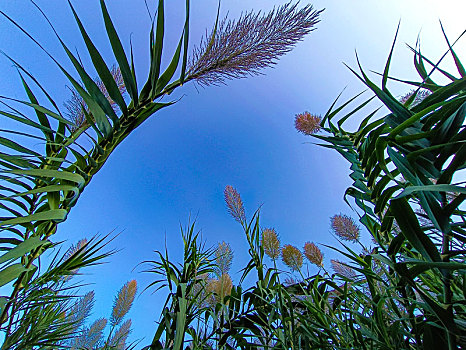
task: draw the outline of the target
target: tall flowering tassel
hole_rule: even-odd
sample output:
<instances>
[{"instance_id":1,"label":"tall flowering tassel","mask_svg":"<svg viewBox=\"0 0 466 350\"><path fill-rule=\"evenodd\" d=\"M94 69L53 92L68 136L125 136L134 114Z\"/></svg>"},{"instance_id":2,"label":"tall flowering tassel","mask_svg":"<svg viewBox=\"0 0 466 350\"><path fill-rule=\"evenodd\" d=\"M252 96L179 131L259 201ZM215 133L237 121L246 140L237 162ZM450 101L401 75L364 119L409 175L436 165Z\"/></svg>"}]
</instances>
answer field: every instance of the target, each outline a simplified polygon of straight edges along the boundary
<instances>
[{"instance_id":1,"label":"tall flowering tassel","mask_svg":"<svg viewBox=\"0 0 466 350\"><path fill-rule=\"evenodd\" d=\"M87 244L87 239L83 239L79 241L78 242L76 245L72 245L67 251L64 256L64 260L67 260L73 255L81 249Z\"/></svg>"},{"instance_id":2,"label":"tall flowering tassel","mask_svg":"<svg viewBox=\"0 0 466 350\"><path fill-rule=\"evenodd\" d=\"M94 291L90 291L77 301L71 308L68 313L66 321L72 325L73 330L76 330L80 328L90 313L94 304L94 295L95 295Z\"/></svg>"},{"instance_id":3,"label":"tall flowering tassel","mask_svg":"<svg viewBox=\"0 0 466 350\"><path fill-rule=\"evenodd\" d=\"M88 348L93 348L94 345L98 343L98 341L102 339L102 334L107 324L107 319L105 318L101 318L97 320L96 320L91 326L88 332Z\"/></svg>"},{"instance_id":4,"label":"tall flowering tassel","mask_svg":"<svg viewBox=\"0 0 466 350\"><path fill-rule=\"evenodd\" d=\"M206 287L207 293L211 295L209 302L212 307L217 303L222 302L226 296L230 295L233 284L231 278L229 274L224 274L217 279L213 279L209 280Z\"/></svg>"},{"instance_id":5,"label":"tall flowering tassel","mask_svg":"<svg viewBox=\"0 0 466 350\"><path fill-rule=\"evenodd\" d=\"M131 327L132 323L131 319L129 319L123 323L111 339L109 345L110 345L112 349L121 350L127 349L126 348L126 340L131 331Z\"/></svg>"},{"instance_id":6,"label":"tall flowering tassel","mask_svg":"<svg viewBox=\"0 0 466 350\"><path fill-rule=\"evenodd\" d=\"M63 104L68 111L67 113L68 119L73 122L72 131L76 131L82 127L89 127L86 118L86 114L90 114L89 108L79 93L75 89L71 89L71 98ZM120 68L114 64L110 71L110 72L121 94L124 95L126 89ZM117 112L118 106L115 101L112 100L103 82L98 77L95 81L98 88L109 102L114 111Z\"/></svg>"},{"instance_id":7,"label":"tall flowering tassel","mask_svg":"<svg viewBox=\"0 0 466 350\"><path fill-rule=\"evenodd\" d=\"M195 282L192 286L190 292L190 297L194 302L197 308L205 307L208 303L207 286L210 280L209 278L209 274L205 273L196 276Z\"/></svg>"},{"instance_id":8,"label":"tall flowering tassel","mask_svg":"<svg viewBox=\"0 0 466 350\"><path fill-rule=\"evenodd\" d=\"M356 277L356 273L353 269L342 262L338 260L334 260L332 259L331 261L332 269L339 275L347 278L352 280Z\"/></svg>"},{"instance_id":9,"label":"tall flowering tassel","mask_svg":"<svg viewBox=\"0 0 466 350\"><path fill-rule=\"evenodd\" d=\"M293 271L299 271L301 268L303 264L303 256L300 250L297 248L291 245L285 245L282 249L282 261Z\"/></svg>"},{"instance_id":10,"label":"tall flowering tassel","mask_svg":"<svg viewBox=\"0 0 466 350\"><path fill-rule=\"evenodd\" d=\"M275 230L271 228L267 228L262 231L261 243L265 253L273 260L275 260L279 257L280 253L280 242L277 234Z\"/></svg>"},{"instance_id":11,"label":"tall flowering tassel","mask_svg":"<svg viewBox=\"0 0 466 350\"><path fill-rule=\"evenodd\" d=\"M323 267L323 254L319 248L313 243L309 242L306 242L304 246L304 254L309 261L314 264L320 267Z\"/></svg>"},{"instance_id":12,"label":"tall flowering tassel","mask_svg":"<svg viewBox=\"0 0 466 350\"><path fill-rule=\"evenodd\" d=\"M114 64L111 68L110 72L116 84L121 95L125 95L123 94L126 93L126 87L119 67L115 65ZM118 106L116 102L111 98L104 84L100 79L96 79L96 84L106 98L107 99L114 110L116 113L118 110Z\"/></svg>"},{"instance_id":13,"label":"tall flowering tassel","mask_svg":"<svg viewBox=\"0 0 466 350\"><path fill-rule=\"evenodd\" d=\"M288 3L273 10L267 14L249 12L244 14L237 20L224 20L219 22L211 33L202 39L200 46L194 49L192 58L187 67L187 80L195 79L200 85L216 85L224 83L228 79L239 78L259 74L260 69L274 65L279 57L287 52L308 33L313 30L315 25L319 22L320 11L314 11L312 6L308 5L301 9L297 9L297 4Z\"/></svg>"},{"instance_id":14,"label":"tall flowering tassel","mask_svg":"<svg viewBox=\"0 0 466 350\"><path fill-rule=\"evenodd\" d=\"M413 99L408 107L414 107L424 100L427 97L432 93L428 90L420 90L418 91L414 89L412 89L407 93L399 98L399 102L405 105L412 96L416 93L415 97Z\"/></svg>"},{"instance_id":15,"label":"tall flowering tassel","mask_svg":"<svg viewBox=\"0 0 466 350\"><path fill-rule=\"evenodd\" d=\"M360 230L353 219L351 217L341 214L331 217L331 228L334 234L335 234L342 239L348 241L357 242L359 238L360 234Z\"/></svg>"},{"instance_id":16,"label":"tall flowering tassel","mask_svg":"<svg viewBox=\"0 0 466 350\"><path fill-rule=\"evenodd\" d=\"M240 223L245 222L246 220L244 207L240 195L236 190L236 189L229 185L225 187L224 193L225 201L227 205L229 213L234 219Z\"/></svg>"},{"instance_id":17,"label":"tall flowering tassel","mask_svg":"<svg viewBox=\"0 0 466 350\"><path fill-rule=\"evenodd\" d=\"M320 125L321 121L322 120L320 116L310 114L309 112L303 112L305 113L298 114L296 115L295 122L295 128L300 132L306 135L311 135L316 133L320 131L321 127Z\"/></svg>"},{"instance_id":18,"label":"tall flowering tassel","mask_svg":"<svg viewBox=\"0 0 466 350\"><path fill-rule=\"evenodd\" d=\"M75 338L72 343L70 348L71 350L84 349L94 349L97 343L102 340L102 334L105 327L106 327L107 321L105 318L100 318L93 323L90 328L85 328L80 336Z\"/></svg>"},{"instance_id":19,"label":"tall flowering tassel","mask_svg":"<svg viewBox=\"0 0 466 350\"><path fill-rule=\"evenodd\" d=\"M218 280L214 278L209 278L207 281L205 288L206 298L206 304L209 306L214 306L216 303L216 296L214 293L215 288L216 290L216 285L218 282Z\"/></svg>"},{"instance_id":20,"label":"tall flowering tassel","mask_svg":"<svg viewBox=\"0 0 466 350\"><path fill-rule=\"evenodd\" d=\"M66 252L63 258L65 261L69 259L80 250L87 245L87 239L81 239L76 245L72 245ZM69 275L63 277L63 281L67 281L73 277L78 271L79 270L78 268L76 269L71 270Z\"/></svg>"},{"instance_id":21,"label":"tall flowering tassel","mask_svg":"<svg viewBox=\"0 0 466 350\"><path fill-rule=\"evenodd\" d=\"M233 256L233 252L229 244L225 242L221 242L218 246L215 252L216 260L216 267L215 272L218 277L228 273L231 267Z\"/></svg>"},{"instance_id":22,"label":"tall flowering tassel","mask_svg":"<svg viewBox=\"0 0 466 350\"><path fill-rule=\"evenodd\" d=\"M110 320L110 325L114 326L119 324L131 308L133 302L137 291L137 284L136 280L131 280L124 285L120 290L116 298L115 299L111 317Z\"/></svg>"},{"instance_id":23,"label":"tall flowering tassel","mask_svg":"<svg viewBox=\"0 0 466 350\"><path fill-rule=\"evenodd\" d=\"M71 98L63 104L68 111L67 114L69 120L74 124L71 128L73 132L80 128L88 125L85 114L89 112L88 108L80 94L76 90L72 89L71 92Z\"/></svg>"}]
</instances>

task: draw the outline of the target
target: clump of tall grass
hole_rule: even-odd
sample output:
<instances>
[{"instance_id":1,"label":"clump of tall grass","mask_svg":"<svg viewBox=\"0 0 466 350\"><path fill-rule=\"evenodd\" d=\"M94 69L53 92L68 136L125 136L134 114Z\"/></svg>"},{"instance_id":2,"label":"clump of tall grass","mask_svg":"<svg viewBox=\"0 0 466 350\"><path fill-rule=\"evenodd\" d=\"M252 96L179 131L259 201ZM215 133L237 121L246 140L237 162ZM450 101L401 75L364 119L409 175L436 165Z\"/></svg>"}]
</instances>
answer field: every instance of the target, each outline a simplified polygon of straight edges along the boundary
<instances>
[{"instance_id":1,"label":"clump of tall grass","mask_svg":"<svg viewBox=\"0 0 466 350\"><path fill-rule=\"evenodd\" d=\"M64 344L67 348L74 350L83 349L99 349L104 350L108 349L123 350L135 347L136 343L127 344L127 339L131 331L131 327L132 323L131 319L124 320L132 306L137 290L137 284L136 280L131 280L124 284L117 294L115 298L111 314L109 320L105 318L100 318L96 320L88 327L84 325L84 321L89 315L94 303L93 296L93 291L89 293L79 301L77 305L81 305L87 312L80 311L76 312L72 310L71 315L80 315L81 321L77 326L73 337ZM108 324L110 328L106 337L104 333ZM91 297L87 297L91 293Z\"/></svg>"},{"instance_id":2,"label":"clump of tall grass","mask_svg":"<svg viewBox=\"0 0 466 350\"><path fill-rule=\"evenodd\" d=\"M235 21L217 21L211 33L194 51L189 60L190 0L184 1L184 19L175 50L168 56L165 48L166 30L165 1L157 0L157 11L151 26L148 30L149 64L145 81L139 81L132 46L126 53L105 1L101 0L99 4L105 39L111 50L109 54L101 54L86 30L86 26L71 3L68 2L76 27L85 46L84 53L89 59L81 60L79 53L73 53L43 11L32 1L38 15L44 17L65 54L66 62L60 62L30 33L14 19L0 10L0 15L29 39L38 49L43 51L66 78L71 89L71 98L66 102L64 111L54 99L52 94L23 65L7 55L17 70L24 89L24 98L0 97L0 117L8 120L12 127L0 129L1 148L0 211L1 249L6 252L0 258L0 285L10 289L8 295L0 297L0 330L4 337L4 349L18 345L31 347L57 344L69 335L67 331L46 326L58 317L59 309L54 302L38 304L38 293L45 293L44 285L56 283L49 274L46 282L37 274L40 257L51 245L58 228L79 200L81 194L121 142L158 111L177 102L168 100L170 93L190 81L205 85L221 83L228 79L258 74L264 68L272 65L316 26L321 11L314 11L310 4L301 8L290 3L279 6L266 15L247 13ZM190 295L182 284L178 293L186 298ZM96 335L104 322L100 321L91 328ZM122 335L130 327L127 321L120 327ZM228 286L228 277L224 274L221 285ZM202 280L203 273L197 271L196 279ZM67 270L67 276L72 275L74 270ZM111 59L110 65L103 57ZM178 305L183 309L184 301Z\"/></svg>"},{"instance_id":3,"label":"clump of tall grass","mask_svg":"<svg viewBox=\"0 0 466 350\"><path fill-rule=\"evenodd\" d=\"M466 194L461 176L464 165L465 118L466 112L466 71L446 35L447 52L435 63L422 55L419 46L413 47L415 69L419 74L419 81L410 81L389 77L389 71L394 45L387 61L380 86L371 81L359 63L359 72L351 70L387 108L388 114L377 119L377 109L367 114L356 131L347 131L342 125L356 113L361 113L373 97L352 108L347 114L343 112L359 95L337 107L336 100L317 126L307 133L301 122L302 117L295 118L297 130L325 142L325 146L339 152L350 164L353 185L346 190L345 198L352 197L359 209L360 221L372 236L375 247L357 254L347 247L341 252L351 260L351 266L332 260L333 269L345 280L356 280L334 299L341 305L351 303L352 310L345 305L345 313L352 317L345 320L353 330L339 333L337 339L357 348L367 347L407 349L457 349L466 346L466 307L466 295L464 290L466 262L465 253L465 213L462 207ZM332 229L336 236L347 241L356 241L359 235L358 226L345 216L334 216L332 220ZM414 87L398 100L388 89L389 80L395 80ZM439 66L446 55L451 55L456 66L457 75L445 71ZM442 75L449 82L440 85L433 80L433 73ZM337 324L343 314L333 321Z\"/></svg>"},{"instance_id":4,"label":"clump of tall grass","mask_svg":"<svg viewBox=\"0 0 466 350\"><path fill-rule=\"evenodd\" d=\"M339 245L324 245L327 249L338 252L344 259L331 259L332 274L325 268L323 253L315 243L306 242L302 250L279 239L276 230L261 227L259 209L248 219L239 192L230 185L225 188L225 199L229 213L241 225L249 247L250 260L243 269L239 282L228 288L229 294L193 311L189 309L189 286L195 285L196 295L213 293L205 279L192 272L190 276L180 273L201 260L186 258L174 275L189 277L178 282L169 299L154 341L147 349L161 349L160 335L165 334L165 346L179 350L185 342L195 349L314 349L458 349L466 346L466 297L464 289L466 264L464 252L466 217L461 206L466 195L463 183L455 177L464 168L466 99L466 72L448 39L448 52L453 56L460 78L448 73L422 55L418 47L412 49L420 81L402 81L416 88L398 101L390 92L386 83L392 78L388 75L392 51L386 64L380 87L372 82L361 67L358 77L388 109L388 114L377 119L377 110L367 114L355 132L343 129L344 122L354 114L362 112L372 97L343 114L355 98L335 108L336 101L323 117L305 112L296 116L295 125L299 132L326 142L326 146L339 152L351 165L353 184L345 193L345 198L352 197L358 208L359 221L373 240L369 247L361 241L362 229L352 217L338 213L330 219L330 227ZM197 237L191 235L185 244L185 256L203 256L208 275L217 268L213 258L196 243ZM172 280L171 263L159 254L167 283ZM441 86L431 79L432 72L438 72L451 81ZM304 274L304 258L317 269L314 275ZM242 283L249 275L255 275L255 280L249 288L243 289ZM290 272L279 269L280 259ZM268 267L265 255L273 261ZM432 66L429 73L425 65Z\"/></svg>"}]
</instances>

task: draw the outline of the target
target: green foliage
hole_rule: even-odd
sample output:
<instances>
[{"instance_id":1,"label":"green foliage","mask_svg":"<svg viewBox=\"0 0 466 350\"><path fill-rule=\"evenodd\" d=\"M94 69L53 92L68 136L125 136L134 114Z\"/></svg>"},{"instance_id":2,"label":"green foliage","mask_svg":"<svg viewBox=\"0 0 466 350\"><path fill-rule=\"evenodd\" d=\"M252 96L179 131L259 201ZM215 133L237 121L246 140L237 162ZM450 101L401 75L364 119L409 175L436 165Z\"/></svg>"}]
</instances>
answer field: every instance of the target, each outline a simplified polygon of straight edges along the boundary
<instances>
[{"instance_id":1,"label":"green foliage","mask_svg":"<svg viewBox=\"0 0 466 350\"><path fill-rule=\"evenodd\" d=\"M83 83L84 87L50 55L74 88L80 104L76 106L85 117L85 123L76 125L64 117L56 103L36 79L18 63L11 59L18 68L29 101L12 101L30 107L35 111L37 123L9 104L4 104L15 113L1 111L2 116L15 120L24 128L29 127L28 133L12 131L21 143L1 137L1 143L8 151L1 156L2 202L1 207L3 211L0 226L4 235L10 233L3 242L3 248L10 251L4 255L5 264L0 272L0 277L3 284L16 279L11 296L3 300L1 318L4 323L14 316L14 306L19 296L21 288L27 281L28 274L34 267L34 263L42 253L44 244L50 244L49 239L56 231L58 224L64 220L93 176L99 171L116 146L149 116L174 102L152 102L168 93L167 86L178 64L177 55L160 79L153 73L160 70L161 40L155 41L155 33L151 32L151 50L159 52L158 57L151 57L151 77L146 85L148 93L137 96L137 86L133 64L128 61L109 15L104 0L101 6L108 37L125 86L131 98L128 107L115 80L115 75L111 72L88 36L81 21L70 3L70 6L95 69L99 76L98 84L93 80L57 34L58 39ZM25 76L40 90L45 94L54 111L39 103ZM40 140L45 147L45 152L33 150L22 145L32 138ZM157 33L163 32L163 11L159 11ZM85 134L92 141L93 147L81 146L81 140ZM7 18L42 48L31 35L24 31L13 19L2 13ZM121 115L117 115L109 100L118 105ZM90 134L87 129L93 129L94 135ZM6 338L11 336L7 327ZM170 86L170 91L180 84ZM182 34L182 40L188 34ZM15 262L21 257L21 263ZM158 7L163 7L163 0Z\"/></svg>"},{"instance_id":2,"label":"green foliage","mask_svg":"<svg viewBox=\"0 0 466 350\"><path fill-rule=\"evenodd\" d=\"M347 131L341 126L354 112L362 109L368 101L362 103L345 115L342 111L353 99L341 107L334 109L335 102L322 120L320 127L331 136L312 135L326 142L324 146L337 150L351 165L353 184L345 193L345 198L352 197L362 212L360 219L377 243L377 248L362 258L344 253L356 264L360 266L369 286L372 314L356 322L361 330L366 324L372 327L360 336L368 346L368 338L380 344L392 344L391 348L435 348L455 349L465 344L465 313L464 273L466 266L464 250L464 211L461 207L465 192L460 173L464 166L464 122L466 111L466 78L462 64L447 39L448 45L460 78L444 71L421 54L419 47L413 48L415 68L420 76L422 82L402 81L416 87L413 91L399 101L388 91L389 70L394 44L387 61L380 88L370 80L359 64L359 73L349 68L375 95L390 112L384 117L374 120L375 112L369 114L354 133ZM450 82L445 85L436 84L432 78L433 73L439 73ZM382 275L377 276L367 270L374 263L382 267ZM375 285L380 282L384 284L384 290L379 290ZM426 64L433 66L429 74L426 69ZM386 342L399 338L398 343ZM392 316L392 323L386 323Z\"/></svg>"},{"instance_id":3,"label":"green foliage","mask_svg":"<svg viewBox=\"0 0 466 350\"><path fill-rule=\"evenodd\" d=\"M5 336L5 348L17 348L22 334L27 334L24 327L18 334L12 327L20 318L31 321L29 327L42 320L47 324L56 319L54 304L44 304L41 313L30 303L21 303L21 297L30 290L25 287L31 280L35 273L40 256L50 245L59 223L64 221L95 174L100 170L114 150L128 135L156 112L177 102L162 100L187 81L203 82L204 77L211 83L258 73L260 69L270 66L308 33L319 20L320 11L314 11L310 5L298 10L296 5L286 4L264 18L248 13L247 21L253 30L266 29L270 34L259 46L251 48L247 55L237 45L235 54L223 57L227 43L238 45L245 42L241 40L220 41L229 36L240 38L248 35L242 25L246 19L225 27L216 27L209 39L212 45L200 47L192 61L188 64L189 15L190 1L186 0L186 14L178 45L166 68L162 66L163 46L165 26L164 1L159 0L156 19L150 31L150 61L148 79L139 91L132 50L129 59L125 52L104 0L100 0L102 18L117 67L110 68L87 33L85 26L69 0L68 2L92 63L89 69L82 65L78 55L74 55L42 11L36 6L50 25L74 70L68 71L29 33L5 13L0 13L48 55L66 77L72 87L72 98L66 105L69 115L62 113L52 95L19 63L7 56L17 68L26 94L27 100L0 97L1 103L6 109L0 111L2 117L17 123L17 129L0 129L0 231L0 249L7 251L0 259L0 286L13 282L11 294L0 299L0 324ZM29 347L43 346L43 338L50 344L68 336L68 332L57 331L51 336L50 329L41 324L28 330L26 340ZM268 48L270 52L265 56L259 55L261 48ZM91 79L89 71L97 71L98 79ZM187 297L183 288L183 281L180 285L180 294ZM38 93L45 96L44 101L38 101ZM125 90L131 102L126 102ZM174 329L181 329L182 321ZM187 306L183 300L182 311ZM177 346L182 343L177 337ZM179 78L174 78L179 70ZM28 146L33 141L36 146Z\"/></svg>"},{"instance_id":4,"label":"green foliage","mask_svg":"<svg viewBox=\"0 0 466 350\"><path fill-rule=\"evenodd\" d=\"M184 246L184 254L183 263L178 265L169 260L168 251L163 252L155 251L159 259L154 261L145 261L151 268L145 271L156 274L159 278L147 287L156 287L156 291L162 288L168 288L169 293L163 309L161 319L152 343L144 349L162 349L167 346L174 349L181 349L187 333L196 340L198 336L193 324L198 320L197 329L202 313L207 311L206 301L209 296L205 293L207 276L215 271L215 266L213 257L214 251L210 249L206 249L203 243L199 241L199 233L195 233L193 224L189 224L186 229L181 228ZM161 341L164 335L166 340Z\"/></svg>"},{"instance_id":5,"label":"green foliage","mask_svg":"<svg viewBox=\"0 0 466 350\"><path fill-rule=\"evenodd\" d=\"M133 280L126 283L117 294L110 318L110 329L106 338L104 336L104 331L108 323L106 318L100 318L93 322L90 327L83 326L84 322L93 306L93 291L87 294L76 303L70 314L74 318L78 318L79 322L74 322L74 336L63 344L65 348L76 350L91 350L95 349L102 350L121 350L134 349L136 343L126 344L127 338L131 331L131 319L123 320L131 307L137 290L137 282ZM91 293L92 298L87 297Z\"/></svg>"},{"instance_id":6,"label":"green foliage","mask_svg":"<svg viewBox=\"0 0 466 350\"><path fill-rule=\"evenodd\" d=\"M353 71L388 109L388 114L376 120L377 110L368 114L354 133L343 129L344 122L367 106L374 96L343 113L360 95L335 108L336 100L322 119L307 112L297 116L296 125L299 131L325 142L322 146L336 150L350 163L352 184L345 194L345 200L352 198L357 205L360 221L371 235L375 246L367 247L361 243L359 229L352 219L341 214L331 218L332 229L338 238L360 246L360 252L341 242L341 248L326 246L346 257L345 262L333 260L332 265L336 273L331 275L324 269L317 275L303 276L299 249L286 245L280 247L284 263L299 274L299 278L282 282L283 272L277 268L277 247L280 243L275 232L265 228L262 238L258 211L248 221L239 193L229 185L225 190L225 198L229 212L242 227L249 246L250 261L243 270L240 283L251 273L256 273L256 280L250 288L243 290L241 285L233 286L229 296L214 299L217 303L196 308L189 302L187 286L196 291L204 289L203 296L213 293L192 269L190 274L184 273L200 260L188 258L205 254L205 267L215 271L218 267L207 251L198 250L197 236L191 234L185 247L185 261L177 268L162 254L153 271L163 275L169 285L174 280L176 288L170 295L153 343L144 349L238 349L457 349L466 347L465 242L465 213L461 205L466 195L460 173L465 166L464 148L466 105L466 78L463 66L447 39L460 78L446 72L423 56L418 47L413 49L415 68L420 75L421 82L404 81L416 89L398 101L387 87L389 74L393 46L383 73L380 87L371 81L360 66L360 74ZM307 242L304 247L304 256L321 268L322 254L315 244ZM451 81L445 85L436 84L431 76L435 71ZM264 261L264 251L272 259L273 267L268 267ZM432 65L431 73L427 73L426 65ZM166 341L159 342L163 333Z\"/></svg>"},{"instance_id":7,"label":"green foliage","mask_svg":"<svg viewBox=\"0 0 466 350\"><path fill-rule=\"evenodd\" d=\"M84 297L77 300L75 294L80 286L71 282L71 278L77 274L79 269L98 264L105 258L111 255L112 251L101 253L102 248L108 243L105 237L101 239L94 238L89 241L82 240L78 245L71 248L64 254L56 252L45 271L34 265L26 277L22 286L18 288L17 296L10 310L11 315L6 318L1 329L7 336L3 341L2 349L29 349L38 347L46 349L51 348L63 348L63 340L73 336L74 332L79 328L88 315L93 299L93 294L89 293ZM56 249L56 245L48 244L45 250Z\"/></svg>"}]
</instances>

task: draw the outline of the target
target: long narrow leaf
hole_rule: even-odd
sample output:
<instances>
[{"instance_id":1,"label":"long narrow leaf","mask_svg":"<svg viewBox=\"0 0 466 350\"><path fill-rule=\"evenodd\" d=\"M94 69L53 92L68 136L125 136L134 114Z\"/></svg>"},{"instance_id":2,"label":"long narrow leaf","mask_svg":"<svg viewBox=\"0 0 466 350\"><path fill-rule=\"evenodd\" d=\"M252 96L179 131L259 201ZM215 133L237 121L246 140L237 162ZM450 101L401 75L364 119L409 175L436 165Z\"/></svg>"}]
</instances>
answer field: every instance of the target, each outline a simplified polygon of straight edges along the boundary
<instances>
[{"instance_id":1,"label":"long narrow leaf","mask_svg":"<svg viewBox=\"0 0 466 350\"><path fill-rule=\"evenodd\" d=\"M87 33L81 21L75 11L70 1L68 1L80 30L91 58L91 59L98 74L105 86L111 99L116 102L122 111L126 116L127 112L126 104L114 79L111 73L101 55L92 42ZM117 117L116 119L112 119L118 126L119 122Z\"/></svg>"},{"instance_id":2,"label":"long narrow leaf","mask_svg":"<svg viewBox=\"0 0 466 350\"><path fill-rule=\"evenodd\" d=\"M135 77L132 73L124 50L115 28L113 24L109 14L104 0L100 0L101 7L105 25L108 37L112 47L114 55L117 61L120 68L125 85L130 96L135 106L137 106L138 102L138 94L136 82Z\"/></svg>"}]
</instances>

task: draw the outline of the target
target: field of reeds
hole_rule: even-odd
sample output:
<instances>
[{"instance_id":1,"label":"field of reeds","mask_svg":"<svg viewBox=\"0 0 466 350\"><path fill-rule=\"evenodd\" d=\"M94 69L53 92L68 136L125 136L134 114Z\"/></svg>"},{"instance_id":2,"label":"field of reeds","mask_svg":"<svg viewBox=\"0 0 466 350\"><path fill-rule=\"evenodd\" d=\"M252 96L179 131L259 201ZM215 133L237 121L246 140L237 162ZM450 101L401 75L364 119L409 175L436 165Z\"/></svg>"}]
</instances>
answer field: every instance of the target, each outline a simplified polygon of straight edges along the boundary
<instances>
[{"instance_id":1,"label":"field of reeds","mask_svg":"<svg viewBox=\"0 0 466 350\"><path fill-rule=\"evenodd\" d=\"M137 81L133 52L125 52L104 0L100 0L101 16L115 63L109 65L95 46L78 14L69 3L93 67L84 68L78 55L56 34L68 59L66 65L50 55L50 59L67 78L73 91L63 110L32 73L8 55L24 87L24 99L1 97L0 117L17 127L0 130L0 248L0 284L9 293L0 297L0 328L4 349L440 349L466 349L466 220L463 202L466 196L463 175L466 157L466 70L454 49L455 42L445 35L448 50L437 63L423 55L419 44L411 48L417 80L407 81L390 75L393 46L378 84L369 79L363 66L350 69L369 91L341 103L339 96L323 116L306 111L295 116L295 128L322 147L337 151L348 164L352 184L342 196L354 210L354 217L337 213L329 219L336 244L324 245L304 240L298 248L281 240L275 229L261 225L261 207L248 217L238 188L229 185L223 189L226 207L248 247L249 261L245 261L238 284L234 283L230 271L234 253L227 241L210 248L202 238L193 221L181 229L183 260L172 260L166 248L158 248L154 260L140 261L146 273L154 277L152 284L140 288L135 280L127 281L115 295L112 311L90 324L86 321L95 304L93 291L81 296L74 277L88 267L100 264L115 252L106 248L113 235L80 241L68 249L59 250L62 244L53 237L79 200L81 194L114 151L142 122L177 102L167 99L172 92L191 81L206 87L255 74L272 65L315 27L322 14L310 5L286 4L264 14L246 13L236 20L218 20L192 54L188 53L190 1L185 0L185 25L167 66L163 66L162 57L165 22L164 1L160 0L150 33L150 67L146 82ZM130 340L131 323L128 313L142 288L166 296L165 304L152 334L141 342ZM391 79L406 84L409 93L398 99L386 86ZM45 51L38 41L5 12L0 14ZM447 73L440 65L445 57L453 58L457 71ZM329 267L323 263L326 252L338 253L339 259L332 259ZM344 126L350 118L360 126L351 131ZM380 107L369 113L363 112L376 101ZM41 264L41 256L52 253L46 264ZM31 139L38 142L38 147L29 147ZM362 233L370 235L370 241L361 239ZM443 77L440 82L434 80L434 75ZM314 275L304 266L313 266Z\"/></svg>"}]
</instances>

